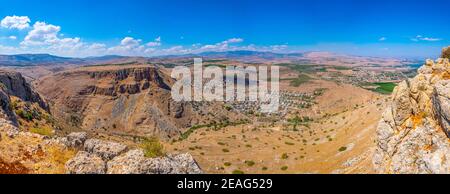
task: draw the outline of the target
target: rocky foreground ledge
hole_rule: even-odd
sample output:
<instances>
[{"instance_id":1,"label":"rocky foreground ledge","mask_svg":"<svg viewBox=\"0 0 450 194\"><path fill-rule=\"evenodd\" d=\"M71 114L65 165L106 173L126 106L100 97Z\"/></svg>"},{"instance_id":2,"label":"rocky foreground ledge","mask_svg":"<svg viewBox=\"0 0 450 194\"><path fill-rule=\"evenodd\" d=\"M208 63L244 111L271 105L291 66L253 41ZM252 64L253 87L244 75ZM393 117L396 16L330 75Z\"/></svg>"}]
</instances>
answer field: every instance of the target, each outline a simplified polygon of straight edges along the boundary
<instances>
[{"instance_id":1,"label":"rocky foreground ledge","mask_svg":"<svg viewBox=\"0 0 450 194\"><path fill-rule=\"evenodd\" d=\"M0 119L0 138L8 138L7 142L14 139L27 140L34 144L28 150L29 155L37 155L46 153L46 148L53 148L57 147L61 150L78 150L75 156L67 161L64 166L66 173L73 174L199 174L203 173L199 166L190 154L174 154L159 158L145 158L143 149L131 149L127 146L119 143L95 139L89 139L87 134L83 132L70 134L66 137L50 138L36 134L21 131L10 122L4 119ZM15 161L14 169L2 169L7 172L30 173L37 169L38 164L29 164L29 161ZM40 168L55 168L58 166L48 162L39 162L45 164L39 164ZM25 166L31 166L37 168L35 169L23 170ZM28 163L23 165L20 162ZM41 142L36 144L34 142ZM38 171L39 173L44 171Z\"/></svg>"},{"instance_id":2,"label":"rocky foreground ledge","mask_svg":"<svg viewBox=\"0 0 450 194\"><path fill-rule=\"evenodd\" d=\"M198 165L190 154L169 155L162 158L146 158L142 149L136 149L128 150L127 146L119 143L111 142L95 139L87 139L87 133L73 133L68 136L59 140L67 146L82 148L75 157L68 161L65 165L68 173L75 174L159 174L201 174L202 172Z\"/></svg>"},{"instance_id":3,"label":"rocky foreground ledge","mask_svg":"<svg viewBox=\"0 0 450 194\"><path fill-rule=\"evenodd\" d=\"M379 173L450 173L450 77L449 48L443 50L443 57L449 56L446 58L441 58L435 61L431 60L427 60L425 65L418 70L418 75L414 78L400 83L396 88L392 96L392 101L387 109L384 113L377 130L377 149L373 159L374 166Z\"/></svg>"}]
</instances>

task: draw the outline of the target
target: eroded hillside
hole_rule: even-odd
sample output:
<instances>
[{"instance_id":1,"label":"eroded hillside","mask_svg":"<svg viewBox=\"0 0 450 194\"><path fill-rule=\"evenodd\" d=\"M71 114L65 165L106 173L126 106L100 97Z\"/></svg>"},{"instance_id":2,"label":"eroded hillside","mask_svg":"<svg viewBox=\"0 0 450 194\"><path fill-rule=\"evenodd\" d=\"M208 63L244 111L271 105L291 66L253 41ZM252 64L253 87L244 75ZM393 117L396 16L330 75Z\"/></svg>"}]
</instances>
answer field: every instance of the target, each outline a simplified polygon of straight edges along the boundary
<instances>
[{"instance_id":1,"label":"eroded hillside","mask_svg":"<svg viewBox=\"0 0 450 194\"><path fill-rule=\"evenodd\" d=\"M145 136L158 136L164 139L168 139L179 135L186 129L197 124L208 123L214 120L237 120L237 114L226 110L218 103L201 103L194 105L190 103L172 101L170 89L174 81L166 74L154 66L146 65L113 66L98 66L84 67L51 75L40 80L37 84L38 91L43 94L50 104L53 115L64 123L66 128L116 135Z\"/></svg>"}]
</instances>

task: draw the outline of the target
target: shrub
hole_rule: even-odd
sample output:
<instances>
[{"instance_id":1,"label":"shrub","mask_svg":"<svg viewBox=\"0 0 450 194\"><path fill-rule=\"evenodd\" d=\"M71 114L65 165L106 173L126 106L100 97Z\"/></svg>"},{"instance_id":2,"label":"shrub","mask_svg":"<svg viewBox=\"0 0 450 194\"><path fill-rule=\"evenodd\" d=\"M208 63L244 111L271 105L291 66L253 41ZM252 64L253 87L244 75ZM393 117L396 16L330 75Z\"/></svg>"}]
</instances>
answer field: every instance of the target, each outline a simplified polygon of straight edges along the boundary
<instances>
[{"instance_id":1,"label":"shrub","mask_svg":"<svg viewBox=\"0 0 450 194\"><path fill-rule=\"evenodd\" d=\"M281 159L288 159L289 157L287 153L283 153L281 157Z\"/></svg>"},{"instance_id":2,"label":"shrub","mask_svg":"<svg viewBox=\"0 0 450 194\"><path fill-rule=\"evenodd\" d=\"M245 164L250 167L255 165L255 162L253 161L245 161Z\"/></svg>"},{"instance_id":3,"label":"shrub","mask_svg":"<svg viewBox=\"0 0 450 194\"><path fill-rule=\"evenodd\" d=\"M228 167L232 165L231 164L230 162L226 162L225 161L224 166Z\"/></svg>"},{"instance_id":4,"label":"shrub","mask_svg":"<svg viewBox=\"0 0 450 194\"><path fill-rule=\"evenodd\" d=\"M338 151L343 152L347 150L347 147L342 147L338 149L340 150Z\"/></svg>"},{"instance_id":5,"label":"shrub","mask_svg":"<svg viewBox=\"0 0 450 194\"><path fill-rule=\"evenodd\" d=\"M243 171L239 170L235 170L231 173L234 174L245 174Z\"/></svg>"},{"instance_id":6,"label":"shrub","mask_svg":"<svg viewBox=\"0 0 450 194\"><path fill-rule=\"evenodd\" d=\"M285 171L289 168L287 166L283 166L282 168L281 166L281 170Z\"/></svg>"},{"instance_id":7,"label":"shrub","mask_svg":"<svg viewBox=\"0 0 450 194\"><path fill-rule=\"evenodd\" d=\"M54 135L54 133L52 129L48 127L40 127L42 128L36 127L34 127L30 129L30 132L33 133L39 134L44 136L48 136L50 137Z\"/></svg>"},{"instance_id":8,"label":"shrub","mask_svg":"<svg viewBox=\"0 0 450 194\"><path fill-rule=\"evenodd\" d=\"M231 152L227 149L222 149L222 151L226 153Z\"/></svg>"},{"instance_id":9,"label":"shrub","mask_svg":"<svg viewBox=\"0 0 450 194\"><path fill-rule=\"evenodd\" d=\"M291 146L296 144L289 142L285 142L286 145L290 145Z\"/></svg>"},{"instance_id":10,"label":"shrub","mask_svg":"<svg viewBox=\"0 0 450 194\"><path fill-rule=\"evenodd\" d=\"M232 110L232 107L230 105L226 104L227 105L224 105L225 110L230 111Z\"/></svg>"},{"instance_id":11,"label":"shrub","mask_svg":"<svg viewBox=\"0 0 450 194\"><path fill-rule=\"evenodd\" d=\"M28 120L26 121L31 121L33 120L33 116L32 113L22 110L18 110L17 109L16 114L23 119Z\"/></svg>"},{"instance_id":12,"label":"shrub","mask_svg":"<svg viewBox=\"0 0 450 194\"><path fill-rule=\"evenodd\" d=\"M141 147L144 151L145 157L153 158L158 157L164 156L165 155L164 151L163 146L159 141L159 139L155 137L151 137L153 138L148 138L142 141L144 142L141 143Z\"/></svg>"},{"instance_id":13,"label":"shrub","mask_svg":"<svg viewBox=\"0 0 450 194\"><path fill-rule=\"evenodd\" d=\"M223 146L227 145L226 144L222 142L218 142L217 144Z\"/></svg>"}]
</instances>

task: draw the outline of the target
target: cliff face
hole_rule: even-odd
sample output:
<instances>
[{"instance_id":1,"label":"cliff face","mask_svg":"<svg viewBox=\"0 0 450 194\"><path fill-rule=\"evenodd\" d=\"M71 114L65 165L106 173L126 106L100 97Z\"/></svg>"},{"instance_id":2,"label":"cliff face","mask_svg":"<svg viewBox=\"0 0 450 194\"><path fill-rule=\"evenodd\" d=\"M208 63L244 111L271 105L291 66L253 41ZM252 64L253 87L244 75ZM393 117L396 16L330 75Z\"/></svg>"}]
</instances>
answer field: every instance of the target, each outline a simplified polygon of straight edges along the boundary
<instances>
[{"instance_id":1,"label":"cliff face","mask_svg":"<svg viewBox=\"0 0 450 194\"><path fill-rule=\"evenodd\" d=\"M39 94L35 92L20 73L13 72L0 70L0 106L1 104L0 113L0 117L5 119L10 120L14 123L16 123L17 119L10 106L11 104L11 96L14 96L25 102L36 103L43 109L48 111L48 107Z\"/></svg>"},{"instance_id":2,"label":"cliff face","mask_svg":"<svg viewBox=\"0 0 450 194\"><path fill-rule=\"evenodd\" d=\"M382 119L379 123L377 131L377 149L373 159L376 170L380 173L450 173L450 64L448 58L441 58L436 61L427 60L426 64L418 70L418 74L415 78L402 82L396 88L392 96L392 101L383 115Z\"/></svg>"},{"instance_id":3,"label":"cliff face","mask_svg":"<svg viewBox=\"0 0 450 194\"><path fill-rule=\"evenodd\" d=\"M66 123L68 127L90 131L119 135L148 136L158 136L165 139L178 136L185 129L202 122L208 123L214 120L223 120L229 118L233 121L233 114L219 106L206 105L199 111L194 110L193 104L185 102L174 102L171 97L171 86L174 80L156 67L148 65L128 65L126 66L113 66L85 67L52 75L41 80L37 84L38 91L44 95L51 105L52 112L55 117Z\"/></svg>"}]
</instances>

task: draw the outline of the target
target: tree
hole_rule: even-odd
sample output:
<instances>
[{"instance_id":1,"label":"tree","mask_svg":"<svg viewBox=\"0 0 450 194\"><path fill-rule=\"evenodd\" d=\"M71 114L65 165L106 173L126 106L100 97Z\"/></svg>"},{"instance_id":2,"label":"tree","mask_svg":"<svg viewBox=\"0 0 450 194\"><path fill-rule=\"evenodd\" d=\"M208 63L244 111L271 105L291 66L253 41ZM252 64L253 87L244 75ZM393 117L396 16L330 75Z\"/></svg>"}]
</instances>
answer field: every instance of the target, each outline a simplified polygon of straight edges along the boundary
<instances>
[{"instance_id":1,"label":"tree","mask_svg":"<svg viewBox=\"0 0 450 194\"><path fill-rule=\"evenodd\" d=\"M289 119L289 121L292 125L293 127L293 131L297 131L298 130L297 127L302 121L303 120L299 117L297 116L291 119Z\"/></svg>"}]
</instances>

